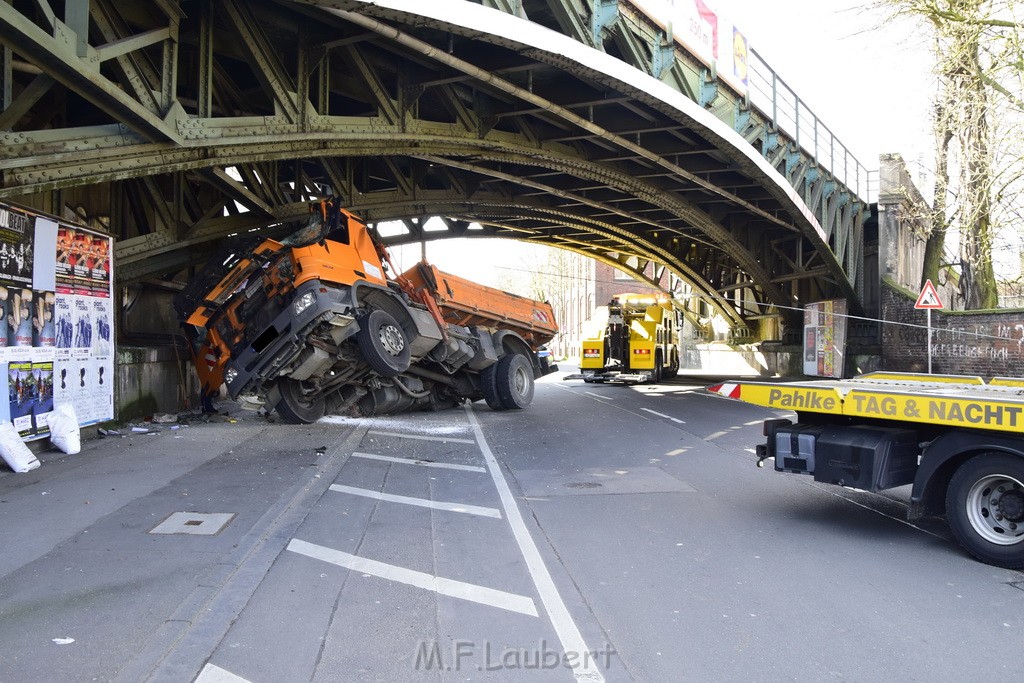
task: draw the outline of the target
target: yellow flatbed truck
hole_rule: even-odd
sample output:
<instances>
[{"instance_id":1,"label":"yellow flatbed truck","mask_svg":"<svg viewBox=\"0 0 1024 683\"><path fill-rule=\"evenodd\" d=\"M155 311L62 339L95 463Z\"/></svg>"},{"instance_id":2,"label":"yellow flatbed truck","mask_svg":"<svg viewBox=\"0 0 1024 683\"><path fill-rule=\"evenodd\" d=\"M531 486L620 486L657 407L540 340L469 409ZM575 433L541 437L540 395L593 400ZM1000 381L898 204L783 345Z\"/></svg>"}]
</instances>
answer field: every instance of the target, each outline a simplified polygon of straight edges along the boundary
<instances>
[{"instance_id":1,"label":"yellow flatbed truck","mask_svg":"<svg viewBox=\"0 0 1024 683\"><path fill-rule=\"evenodd\" d=\"M767 419L762 430L767 442L757 446L758 466L773 458L776 471L811 475L816 481L873 492L912 484L909 519L945 514L955 537L970 554L987 563L1013 569L1024 568L1024 379L915 374L878 372L847 379L782 382L733 381L709 387L711 393L770 408L796 412L797 420Z\"/></svg>"}]
</instances>

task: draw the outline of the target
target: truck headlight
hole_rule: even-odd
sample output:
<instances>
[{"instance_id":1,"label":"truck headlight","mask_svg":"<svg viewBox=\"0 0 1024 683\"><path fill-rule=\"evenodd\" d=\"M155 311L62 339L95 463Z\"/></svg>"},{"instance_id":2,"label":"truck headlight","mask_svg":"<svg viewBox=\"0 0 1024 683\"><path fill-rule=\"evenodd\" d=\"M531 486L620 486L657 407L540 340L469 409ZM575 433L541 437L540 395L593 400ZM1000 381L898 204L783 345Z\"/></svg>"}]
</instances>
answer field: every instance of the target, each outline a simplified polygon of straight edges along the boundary
<instances>
[{"instance_id":1,"label":"truck headlight","mask_svg":"<svg viewBox=\"0 0 1024 683\"><path fill-rule=\"evenodd\" d=\"M230 384L234 382L238 375L238 371L233 368L226 370L224 377L225 383Z\"/></svg>"},{"instance_id":2,"label":"truck headlight","mask_svg":"<svg viewBox=\"0 0 1024 683\"><path fill-rule=\"evenodd\" d=\"M298 316L315 303L316 298L314 291L309 291L305 293L294 302L293 307L294 315Z\"/></svg>"}]
</instances>

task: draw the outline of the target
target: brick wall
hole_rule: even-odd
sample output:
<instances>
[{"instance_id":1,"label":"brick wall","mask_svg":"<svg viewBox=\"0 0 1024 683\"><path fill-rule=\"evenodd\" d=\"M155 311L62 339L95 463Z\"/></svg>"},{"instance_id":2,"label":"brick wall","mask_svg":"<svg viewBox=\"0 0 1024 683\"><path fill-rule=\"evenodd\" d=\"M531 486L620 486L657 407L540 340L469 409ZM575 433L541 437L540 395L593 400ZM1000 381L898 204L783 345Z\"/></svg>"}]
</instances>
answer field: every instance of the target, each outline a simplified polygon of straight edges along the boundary
<instances>
[{"instance_id":1,"label":"brick wall","mask_svg":"<svg viewBox=\"0 0 1024 683\"><path fill-rule=\"evenodd\" d=\"M1024 377L1024 310L1001 310L997 311L963 312L932 311L932 372L936 374L956 374L987 377L998 376ZM927 372L927 311L913 309L917 294L905 290L887 281L882 284L883 349L883 368L890 371Z\"/></svg>"},{"instance_id":2,"label":"brick wall","mask_svg":"<svg viewBox=\"0 0 1024 683\"><path fill-rule=\"evenodd\" d=\"M665 295L662 291L642 283L624 272L618 270L603 262L595 262L595 300L597 306L606 305L616 295L626 293L660 295Z\"/></svg>"}]
</instances>

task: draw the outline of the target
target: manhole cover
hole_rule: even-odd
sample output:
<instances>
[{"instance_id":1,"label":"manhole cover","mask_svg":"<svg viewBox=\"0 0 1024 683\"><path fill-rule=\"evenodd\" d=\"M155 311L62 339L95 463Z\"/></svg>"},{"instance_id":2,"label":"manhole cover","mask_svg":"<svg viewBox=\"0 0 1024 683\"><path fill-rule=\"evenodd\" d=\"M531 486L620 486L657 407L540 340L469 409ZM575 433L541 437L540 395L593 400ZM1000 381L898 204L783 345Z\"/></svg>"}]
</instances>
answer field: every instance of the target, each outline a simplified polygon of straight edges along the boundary
<instances>
[{"instance_id":1,"label":"manhole cover","mask_svg":"<svg viewBox=\"0 0 1024 683\"><path fill-rule=\"evenodd\" d=\"M216 535L235 517L235 513L211 513L175 512L149 532L153 534L180 534L203 535Z\"/></svg>"},{"instance_id":2,"label":"manhole cover","mask_svg":"<svg viewBox=\"0 0 1024 683\"><path fill-rule=\"evenodd\" d=\"M603 485L599 483L591 482L572 482L563 484L564 488L579 489L588 489L601 488Z\"/></svg>"}]
</instances>

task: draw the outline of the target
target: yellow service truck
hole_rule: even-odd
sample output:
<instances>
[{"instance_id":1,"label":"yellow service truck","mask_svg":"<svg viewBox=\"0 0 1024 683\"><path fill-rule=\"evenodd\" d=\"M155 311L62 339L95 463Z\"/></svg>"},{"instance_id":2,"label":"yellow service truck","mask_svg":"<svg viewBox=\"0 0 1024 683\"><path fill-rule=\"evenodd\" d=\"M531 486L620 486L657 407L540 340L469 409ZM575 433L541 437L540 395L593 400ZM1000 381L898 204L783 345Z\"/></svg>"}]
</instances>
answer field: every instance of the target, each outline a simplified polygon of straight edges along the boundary
<instances>
[{"instance_id":1,"label":"yellow service truck","mask_svg":"<svg viewBox=\"0 0 1024 683\"><path fill-rule=\"evenodd\" d=\"M565 379L583 378L587 383L613 381L628 383L657 382L668 376L674 376L680 368L679 353L680 317L668 298L636 294L619 294L605 308L606 318L594 333L581 342L580 366L581 374L569 376Z\"/></svg>"},{"instance_id":2,"label":"yellow service truck","mask_svg":"<svg viewBox=\"0 0 1024 683\"><path fill-rule=\"evenodd\" d=\"M986 381L979 377L893 373L871 373L851 379L821 380L781 383L735 381L707 387L713 393L765 407L796 412L796 419L769 419L764 422L765 443L757 446L758 466L773 458L776 471L811 475L816 481L874 492L912 484L909 519L945 514L956 538L969 553L984 562L1011 569L1024 568L1024 379L994 378Z\"/></svg>"}]
</instances>

